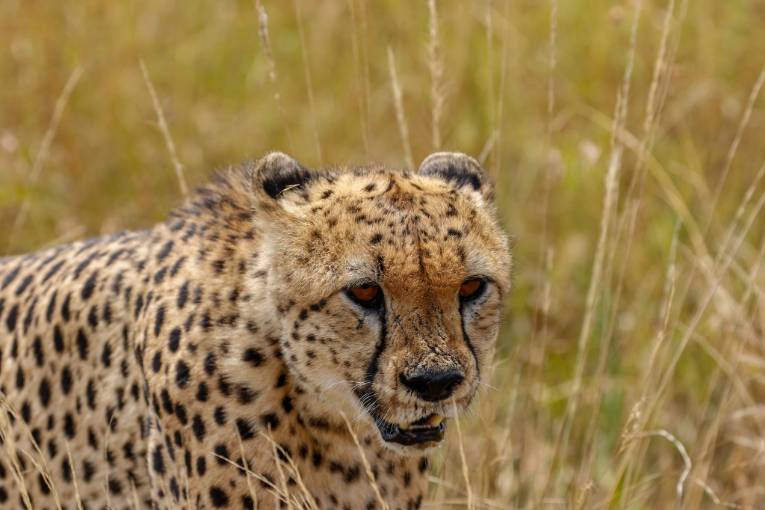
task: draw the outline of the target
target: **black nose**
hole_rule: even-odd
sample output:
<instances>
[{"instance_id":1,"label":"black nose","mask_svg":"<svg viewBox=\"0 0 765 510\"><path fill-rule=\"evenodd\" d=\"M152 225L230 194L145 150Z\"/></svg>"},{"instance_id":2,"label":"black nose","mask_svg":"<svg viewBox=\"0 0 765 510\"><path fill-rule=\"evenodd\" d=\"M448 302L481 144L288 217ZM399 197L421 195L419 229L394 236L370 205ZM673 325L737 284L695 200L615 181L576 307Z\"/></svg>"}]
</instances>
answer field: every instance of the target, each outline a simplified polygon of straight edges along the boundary
<instances>
[{"instance_id":1,"label":"black nose","mask_svg":"<svg viewBox=\"0 0 765 510\"><path fill-rule=\"evenodd\" d=\"M400 376L401 383L418 395L422 399L432 402L443 400L451 396L455 389L464 379L462 372L456 369L441 370L425 370L417 371L409 376L402 374Z\"/></svg>"}]
</instances>

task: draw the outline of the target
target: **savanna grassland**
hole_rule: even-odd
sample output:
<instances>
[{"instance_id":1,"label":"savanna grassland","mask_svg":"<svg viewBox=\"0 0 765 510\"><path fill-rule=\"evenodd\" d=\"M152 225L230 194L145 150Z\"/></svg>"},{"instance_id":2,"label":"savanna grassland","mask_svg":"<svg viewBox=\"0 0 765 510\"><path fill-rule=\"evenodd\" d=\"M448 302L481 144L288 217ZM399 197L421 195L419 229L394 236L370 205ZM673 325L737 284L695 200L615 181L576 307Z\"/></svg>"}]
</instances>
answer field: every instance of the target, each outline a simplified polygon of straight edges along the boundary
<instances>
[{"instance_id":1,"label":"savanna grassland","mask_svg":"<svg viewBox=\"0 0 765 510\"><path fill-rule=\"evenodd\" d=\"M161 218L213 170L278 148L310 166L371 162L413 167L435 149L459 150L478 156L496 180L498 212L514 240L514 282L493 376L470 414L451 426L447 444L437 453L428 508L764 508L765 500L765 170L765 2L758 0L503 0L464 2L265 1L55 2L0 0L0 254L10 254L117 230L147 227Z\"/></svg>"}]
</instances>

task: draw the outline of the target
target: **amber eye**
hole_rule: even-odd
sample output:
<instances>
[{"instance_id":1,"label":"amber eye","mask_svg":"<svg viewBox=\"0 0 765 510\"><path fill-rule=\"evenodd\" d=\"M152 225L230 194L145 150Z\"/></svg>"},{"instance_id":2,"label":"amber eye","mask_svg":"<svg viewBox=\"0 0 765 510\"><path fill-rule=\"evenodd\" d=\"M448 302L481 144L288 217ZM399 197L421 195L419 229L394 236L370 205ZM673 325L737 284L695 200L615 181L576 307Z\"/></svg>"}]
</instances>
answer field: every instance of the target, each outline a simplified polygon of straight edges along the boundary
<instances>
[{"instance_id":1,"label":"amber eye","mask_svg":"<svg viewBox=\"0 0 765 510\"><path fill-rule=\"evenodd\" d=\"M361 305L368 308L374 308L379 306L382 302L382 290L378 285L372 284L364 284L358 286L352 287L347 290L347 293L352 300Z\"/></svg>"},{"instance_id":2,"label":"amber eye","mask_svg":"<svg viewBox=\"0 0 765 510\"><path fill-rule=\"evenodd\" d=\"M471 278L464 281L460 287L459 292L459 296L461 300L469 300L473 299L477 297L481 294L485 287L485 281L480 278Z\"/></svg>"}]
</instances>

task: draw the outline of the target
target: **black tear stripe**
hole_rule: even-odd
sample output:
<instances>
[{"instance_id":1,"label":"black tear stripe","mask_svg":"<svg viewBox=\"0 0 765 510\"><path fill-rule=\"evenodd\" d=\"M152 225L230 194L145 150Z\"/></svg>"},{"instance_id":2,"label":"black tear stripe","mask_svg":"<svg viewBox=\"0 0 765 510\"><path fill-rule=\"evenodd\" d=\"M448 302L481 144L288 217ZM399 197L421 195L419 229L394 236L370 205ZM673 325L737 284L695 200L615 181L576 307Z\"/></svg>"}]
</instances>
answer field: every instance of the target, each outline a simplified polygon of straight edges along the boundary
<instances>
[{"instance_id":1,"label":"black tear stripe","mask_svg":"<svg viewBox=\"0 0 765 510\"><path fill-rule=\"evenodd\" d=\"M476 353L474 346L467 332L465 327L464 312L464 305L460 302L460 321L463 337L468 347L472 354L475 361L476 369L476 374L477 378L480 378L480 365Z\"/></svg>"},{"instance_id":2,"label":"black tear stripe","mask_svg":"<svg viewBox=\"0 0 765 510\"><path fill-rule=\"evenodd\" d=\"M365 376L365 384L363 388L356 388L355 392L361 403L363 408L369 412L375 420L378 415L377 405L378 401L377 396L372 388L375 377L379 369L379 359L384 351L387 344L387 332L386 309L383 303L379 316L381 327L380 336L377 343L374 354L367 368Z\"/></svg>"},{"instance_id":3,"label":"black tear stripe","mask_svg":"<svg viewBox=\"0 0 765 510\"><path fill-rule=\"evenodd\" d=\"M382 278L385 272L385 267L384 258L382 255L378 255L377 260L377 274L378 278Z\"/></svg>"}]
</instances>

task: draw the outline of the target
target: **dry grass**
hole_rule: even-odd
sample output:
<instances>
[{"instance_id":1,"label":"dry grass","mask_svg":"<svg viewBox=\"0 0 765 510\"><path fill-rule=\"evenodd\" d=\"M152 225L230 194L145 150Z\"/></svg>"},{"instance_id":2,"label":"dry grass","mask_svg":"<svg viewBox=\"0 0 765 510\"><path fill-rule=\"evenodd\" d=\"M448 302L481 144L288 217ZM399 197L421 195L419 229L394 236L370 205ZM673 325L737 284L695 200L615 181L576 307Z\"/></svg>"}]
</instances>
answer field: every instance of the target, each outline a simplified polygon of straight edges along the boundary
<instances>
[{"instance_id":1,"label":"dry grass","mask_svg":"<svg viewBox=\"0 0 765 510\"><path fill-rule=\"evenodd\" d=\"M389 510L389 506L382 496L382 494L377 483L371 466L353 428L346 415L343 412L342 416L348 430L351 435L359 453L360 458L364 467L367 480L373 490L377 502L379 503L382 510Z\"/></svg>"},{"instance_id":2,"label":"dry grass","mask_svg":"<svg viewBox=\"0 0 765 510\"><path fill-rule=\"evenodd\" d=\"M403 97L401 87L399 83L394 54L392 48L388 47L387 53L390 77L391 87L396 115L396 119L402 144L404 151L404 161L407 169L413 170L414 166L408 126L403 105Z\"/></svg>"},{"instance_id":3,"label":"dry grass","mask_svg":"<svg viewBox=\"0 0 765 510\"><path fill-rule=\"evenodd\" d=\"M428 0L429 26L428 59L431 82L431 126L433 150L437 151L442 148L441 127L441 123L443 116L443 111L446 100L446 93L443 79L445 70L440 48L439 25L437 9L435 0Z\"/></svg>"},{"instance_id":4,"label":"dry grass","mask_svg":"<svg viewBox=\"0 0 765 510\"><path fill-rule=\"evenodd\" d=\"M640 0L576 2L363 2L161 2L140 7L89 0L60 4L9 1L0 4L0 34L7 55L0 59L0 168L0 224L8 226L3 252L30 250L56 239L151 225L181 198L178 182L201 183L212 169L275 149L289 151L308 165L377 162L412 168L435 147L477 154L496 178L498 214L513 236L517 268L491 386L435 456L428 508L762 508L765 504L765 213L764 153L760 134L765 130L763 2L700 0ZM306 496L285 494L278 480L272 492L296 509ZM168 150L177 173L167 168ZM8 422L0 414L0 433Z\"/></svg>"},{"instance_id":5,"label":"dry grass","mask_svg":"<svg viewBox=\"0 0 765 510\"><path fill-rule=\"evenodd\" d=\"M188 188L185 177L183 164L178 159L177 151L163 112L160 101L149 75L149 73L143 60L139 61L143 78L151 98L153 106L157 116L158 125L162 133L179 183L181 193L185 198L188 194Z\"/></svg>"},{"instance_id":6,"label":"dry grass","mask_svg":"<svg viewBox=\"0 0 765 510\"><path fill-rule=\"evenodd\" d=\"M77 66L73 70L68 78L58 99L55 104L51 119L31 167L29 171L29 176L27 184L31 186L36 184L40 177L44 163L48 155L59 125L63 116L68 101L71 94L82 76L83 71L81 67ZM28 201L22 201L19 206L11 227L8 233L8 245L12 247L16 239L26 220L29 205Z\"/></svg>"}]
</instances>

